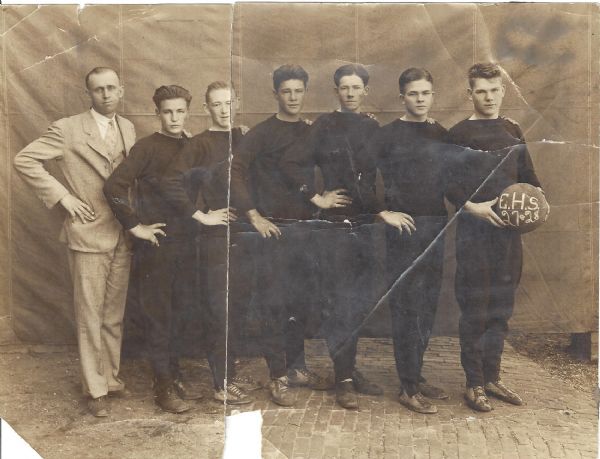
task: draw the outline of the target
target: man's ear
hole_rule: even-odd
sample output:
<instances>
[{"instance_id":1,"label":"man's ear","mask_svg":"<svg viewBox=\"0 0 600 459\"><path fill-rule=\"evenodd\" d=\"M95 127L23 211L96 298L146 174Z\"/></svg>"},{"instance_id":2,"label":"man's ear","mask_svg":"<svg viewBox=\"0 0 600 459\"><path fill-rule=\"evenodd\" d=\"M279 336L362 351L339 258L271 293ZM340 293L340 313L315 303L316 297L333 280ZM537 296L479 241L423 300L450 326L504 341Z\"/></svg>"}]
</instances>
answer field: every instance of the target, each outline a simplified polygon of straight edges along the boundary
<instances>
[{"instance_id":1,"label":"man's ear","mask_svg":"<svg viewBox=\"0 0 600 459\"><path fill-rule=\"evenodd\" d=\"M506 85L504 84L502 84L502 94L503 98L506 92Z\"/></svg>"},{"instance_id":2,"label":"man's ear","mask_svg":"<svg viewBox=\"0 0 600 459\"><path fill-rule=\"evenodd\" d=\"M404 95L405 94L399 93L398 97L401 103L404 104L405 104L405 100Z\"/></svg>"},{"instance_id":3,"label":"man's ear","mask_svg":"<svg viewBox=\"0 0 600 459\"><path fill-rule=\"evenodd\" d=\"M365 96L367 94L368 94L370 88L369 86L365 86L364 89Z\"/></svg>"},{"instance_id":4,"label":"man's ear","mask_svg":"<svg viewBox=\"0 0 600 459\"><path fill-rule=\"evenodd\" d=\"M122 85L120 86L119 87L119 99L121 99L124 95L124 86Z\"/></svg>"},{"instance_id":5,"label":"man's ear","mask_svg":"<svg viewBox=\"0 0 600 459\"><path fill-rule=\"evenodd\" d=\"M208 109L208 105L205 101L203 104L203 110L204 110L206 114L210 115L210 111Z\"/></svg>"},{"instance_id":6,"label":"man's ear","mask_svg":"<svg viewBox=\"0 0 600 459\"><path fill-rule=\"evenodd\" d=\"M473 101L472 96L473 92L471 88L469 88L471 87L467 88L467 92L469 100Z\"/></svg>"},{"instance_id":7,"label":"man's ear","mask_svg":"<svg viewBox=\"0 0 600 459\"><path fill-rule=\"evenodd\" d=\"M155 108L155 113L157 116L161 113L160 112L158 108Z\"/></svg>"}]
</instances>

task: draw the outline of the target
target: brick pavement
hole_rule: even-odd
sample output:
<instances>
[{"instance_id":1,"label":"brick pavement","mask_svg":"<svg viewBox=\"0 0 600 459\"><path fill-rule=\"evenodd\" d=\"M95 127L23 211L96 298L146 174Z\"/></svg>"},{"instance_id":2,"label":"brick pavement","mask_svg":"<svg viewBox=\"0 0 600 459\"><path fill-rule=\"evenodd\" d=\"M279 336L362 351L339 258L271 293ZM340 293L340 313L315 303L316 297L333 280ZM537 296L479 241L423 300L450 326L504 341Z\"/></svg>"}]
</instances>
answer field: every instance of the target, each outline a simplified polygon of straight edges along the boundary
<instances>
[{"instance_id":1,"label":"brick pavement","mask_svg":"<svg viewBox=\"0 0 600 459\"><path fill-rule=\"evenodd\" d=\"M361 396L359 411L346 411L335 406L334 393L297 389L297 405L293 408L280 408L269 401L265 391L256 391L257 402L244 408L263 410L263 455L265 459L284 458L470 458L578 458L597 457L597 410L592 394L574 391L527 358L506 347L503 379L520 390L528 404L518 408L495 400L492 413L476 413L465 406L462 396L463 374L459 363L458 342L452 338L433 338L426 356L424 374L431 382L446 388L451 399L438 403L439 414L421 415L409 411L396 402L397 382L391 346L387 339L360 339L358 366L368 376L381 383L386 393L381 397ZM164 413L154 405L150 385L150 371L144 360L123 361L122 375L132 393L127 398L111 400L112 412L110 418L96 419L87 413L79 388L77 352L73 346L59 347L14 345L0 347L0 414L40 452L45 459L117 457L121 459L156 458L219 458L223 443L223 406L211 400L210 375L205 361L185 360L184 369L190 381L206 394L207 398L193 404L193 410L182 415ZM307 345L307 360L312 369L331 371L331 366L323 341L309 341ZM252 359L242 364L242 371L266 381L266 366L262 359Z\"/></svg>"},{"instance_id":2,"label":"brick pavement","mask_svg":"<svg viewBox=\"0 0 600 459\"><path fill-rule=\"evenodd\" d=\"M297 388L297 402L295 408L280 408L268 400L265 393L258 393L259 401L244 409L261 409L263 413L263 455L265 459L286 458L385 458L578 458L597 457L597 405L590 394L574 391L527 358L518 354L507 344L503 364L503 380L519 390L526 402L525 406L517 407L492 399L494 410L490 413L476 413L465 405L462 394L464 377L459 360L459 347L457 338L433 338L425 359L424 375L430 382L445 388L450 395L450 400L437 402L439 413L435 415L423 415L411 412L396 402L398 380L395 371L393 354L389 339L360 339L358 366L366 375L381 384L386 392L382 397L361 396L359 411L347 411L336 406L334 391L320 392ZM310 368L331 371L331 365L323 341L310 341L307 346L307 361ZM245 370L260 379L266 380L266 369L262 360L256 359L250 362Z\"/></svg>"}]
</instances>

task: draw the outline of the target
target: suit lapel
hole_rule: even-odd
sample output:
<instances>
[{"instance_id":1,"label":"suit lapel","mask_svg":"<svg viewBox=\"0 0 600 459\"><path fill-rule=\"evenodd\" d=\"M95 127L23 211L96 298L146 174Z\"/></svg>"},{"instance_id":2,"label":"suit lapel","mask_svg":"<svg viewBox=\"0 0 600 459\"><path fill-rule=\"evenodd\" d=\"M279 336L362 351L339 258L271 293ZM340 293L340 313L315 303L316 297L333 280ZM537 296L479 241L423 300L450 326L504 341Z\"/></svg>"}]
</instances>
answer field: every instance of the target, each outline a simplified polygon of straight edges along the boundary
<instances>
[{"instance_id":1,"label":"suit lapel","mask_svg":"<svg viewBox=\"0 0 600 459\"><path fill-rule=\"evenodd\" d=\"M124 118L117 114L116 118L122 138L125 151L125 155L127 155L129 151L135 142L135 131L129 128L128 123L123 122Z\"/></svg>"},{"instance_id":2,"label":"suit lapel","mask_svg":"<svg viewBox=\"0 0 600 459\"><path fill-rule=\"evenodd\" d=\"M110 162L111 158L108 149L105 143L101 137L98 127L91 113L87 111L85 119L83 120L84 130L87 134L87 143L92 149L105 158Z\"/></svg>"}]
</instances>

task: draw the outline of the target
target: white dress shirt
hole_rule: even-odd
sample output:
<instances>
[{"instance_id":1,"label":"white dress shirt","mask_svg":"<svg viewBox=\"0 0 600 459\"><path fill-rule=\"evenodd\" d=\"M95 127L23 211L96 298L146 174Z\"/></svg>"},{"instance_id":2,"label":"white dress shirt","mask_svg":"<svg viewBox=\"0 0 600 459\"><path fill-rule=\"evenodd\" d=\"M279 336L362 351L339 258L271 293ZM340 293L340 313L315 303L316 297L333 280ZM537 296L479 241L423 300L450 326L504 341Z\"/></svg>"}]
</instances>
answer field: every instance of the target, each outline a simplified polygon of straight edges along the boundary
<instances>
[{"instance_id":1,"label":"white dress shirt","mask_svg":"<svg viewBox=\"0 0 600 459\"><path fill-rule=\"evenodd\" d=\"M111 120L115 120L115 128L117 127L116 125L115 114L113 114L112 118L108 118L94 110L94 108L89 109L97 125L100 132L101 138L104 140Z\"/></svg>"}]
</instances>

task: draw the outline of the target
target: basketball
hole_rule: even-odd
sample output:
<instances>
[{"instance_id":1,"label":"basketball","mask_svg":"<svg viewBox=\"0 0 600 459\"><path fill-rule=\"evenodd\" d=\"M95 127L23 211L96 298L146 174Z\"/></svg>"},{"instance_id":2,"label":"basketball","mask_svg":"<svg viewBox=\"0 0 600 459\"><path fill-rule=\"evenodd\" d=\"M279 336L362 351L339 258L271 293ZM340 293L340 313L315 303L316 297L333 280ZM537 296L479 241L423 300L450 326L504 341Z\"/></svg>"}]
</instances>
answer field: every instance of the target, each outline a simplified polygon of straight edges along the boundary
<instances>
[{"instance_id":1,"label":"basketball","mask_svg":"<svg viewBox=\"0 0 600 459\"><path fill-rule=\"evenodd\" d=\"M499 195L496 207L496 212L500 218L504 221L508 228L522 233L526 233L535 230L547 220L549 213L549 205L543 193L537 188L529 184L523 183L517 183L508 187Z\"/></svg>"}]
</instances>

